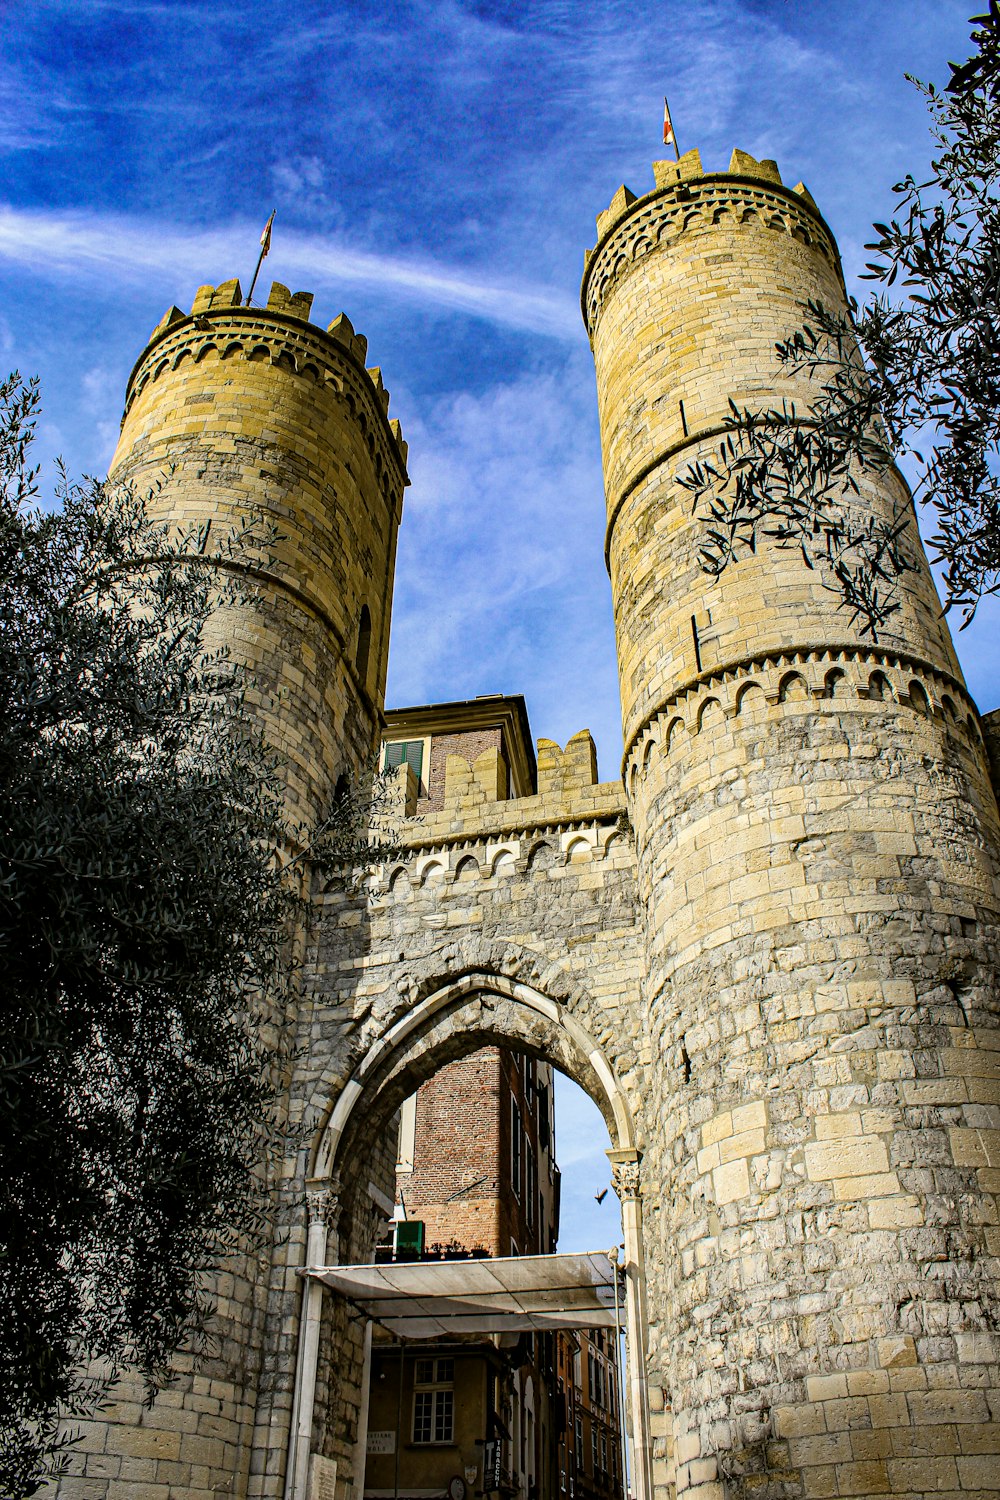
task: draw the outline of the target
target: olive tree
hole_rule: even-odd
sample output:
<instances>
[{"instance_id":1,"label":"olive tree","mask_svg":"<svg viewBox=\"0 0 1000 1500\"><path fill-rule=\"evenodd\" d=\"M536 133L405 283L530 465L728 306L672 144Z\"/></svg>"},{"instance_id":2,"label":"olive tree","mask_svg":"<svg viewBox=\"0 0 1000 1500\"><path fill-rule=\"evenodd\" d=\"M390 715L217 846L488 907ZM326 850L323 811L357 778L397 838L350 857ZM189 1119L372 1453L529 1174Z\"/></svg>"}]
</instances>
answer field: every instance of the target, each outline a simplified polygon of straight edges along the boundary
<instances>
[{"instance_id":1,"label":"olive tree","mask_svg":"<svg viewBox=\"0 0 1000 1500\"><path fill-rule=\"evenodd\" d=\"M205 1342L211 1322L210 1271L260 1237L267 1221L266 1160L277 1139L274 1103L296 983L287 932L312 861L366 858L371 794L348 785L321 830L289 829L274 760L245 704L247 682L225 653L206 649L206 628L220 601L217 570L205 567L207 533L177 533L150 520L144 500L131 489L60 481L57 507L43 511L29 457L38 391L15 376L0 384L0 1188L0 1493L27 1497L62 1463L64 1418L92 1411L126 1365L140 1370L149 1398L168 1377L175 1350ZM211 541L230 555L268 544L261 527Z\"/></svg>"},{"instance_id":2,"label":"olive tree","mask_svg":"<svg viewBox=\"0 0 1000 1500\"><path fill-rule=\"evenodd\" d=\"M1000 4L991 0L988 13L972 18L975 53L952 71L944 91L910 78L928 102L936 151L928 171L895 184L895 212L888 222L875 224L865 276L880 287L862 306L852 299L846 312L813 301L803 308L804 324L775 346L778 363L787 373L808 375L816 391L809 405L757 410L732 403L716 454L689 466L679 479L702 522L701 563L715 577L763 538L800 551L808 565L817 567L862 629L874 636L898 607L896 581L908 565L900 539L909 519L905 512L877 521L859 501L859 476L879 472L908 455L917 475L913 496L934 516L928 547L942 571L946 609L959 608L967 625L982 597L1000 593L1000 495L997 464L1000 412Z\"/></svg>"}]
</instances>

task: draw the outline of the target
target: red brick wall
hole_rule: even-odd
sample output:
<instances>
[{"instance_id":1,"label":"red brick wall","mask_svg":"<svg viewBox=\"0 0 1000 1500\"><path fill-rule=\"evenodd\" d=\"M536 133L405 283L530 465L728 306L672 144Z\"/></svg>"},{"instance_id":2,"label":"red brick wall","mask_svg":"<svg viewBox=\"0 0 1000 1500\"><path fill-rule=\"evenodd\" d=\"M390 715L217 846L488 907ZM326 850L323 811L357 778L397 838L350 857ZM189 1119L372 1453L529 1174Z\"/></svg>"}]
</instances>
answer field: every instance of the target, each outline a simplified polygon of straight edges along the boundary
<instances>
[{"instance_id":1,"label":"red brick wall","mask_svg":"<svg viewBox=\"0 0 1000 1500\"><path fill-rule=\"evenodd\" d=\"M501 1075L499 1050L488 1047L441 1069L417 1093L413 1174L401 1174L399 1181L409 1215L425 1222L425 1244L457 1242L468 1249L481 1247L493 1256L502 1253L498 1243L498 1195L500 1161L499 1128Z\"/></svg>"},{"instance_id":2,"label":"red brick wall","mask_svg":"<svg viewBox=\"0 0 1000 1500\"><path fill-rule=\"evenodd\" d=\"M428 789L429 797L419 801L419 809L440 810L444 804L446 764L449 755L460 755L471 763L486 750L497 748L503 754L502 729L498 726L494 728L436 736L432 737L429 774L424 777Z\"/></svg>"},{"instance_id":3,"label":"red brick wall","mask_svg":"<svg viewBox=\"0 0 1000 1500\"><path fill-rule=\"evenodd\" d=\"M537 1095L526 1101L522 1055L486 1047L443 1068L419 1089L417 1096L412 1173L400 1173L398 1183L408 1216L425 1222L425 1245L456 1243L466 1249L482 1248L491 1256L510 1256L512 1239L522 1255L548 1252L548 1226L542 1224L538 1206L538 1176L545 1170L538 1158ZM514 1192L511 1149L512 1098L519 1108L522 1136L519 1193ZM532 1223L528 1223L526 1158L530 1150L535 1162Z\"/></svg>"}]
</instances>

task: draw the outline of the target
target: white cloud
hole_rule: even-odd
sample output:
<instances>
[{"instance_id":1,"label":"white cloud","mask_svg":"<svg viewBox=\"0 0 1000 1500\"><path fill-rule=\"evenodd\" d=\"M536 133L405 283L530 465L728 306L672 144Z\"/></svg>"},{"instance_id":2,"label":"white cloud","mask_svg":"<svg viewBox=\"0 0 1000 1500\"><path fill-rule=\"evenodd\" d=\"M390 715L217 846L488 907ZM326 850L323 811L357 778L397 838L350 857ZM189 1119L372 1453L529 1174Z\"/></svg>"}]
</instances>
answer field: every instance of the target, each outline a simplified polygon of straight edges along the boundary
<instances>
[{"instance_id":1,"label":"white cloud","mask_svg":"<svg viewBox=\"0 0 1000 1500\"><path fill-rule=\"evenodd\" d=\"M326 169L322 160L318 156L312 155L289 160L283 160L272 165L271 173L277 195L296 199L306 195L314 203L319 199L325 202L325 195L322 191L326 175Z\"/></svg>"},{"instance_id":2,"label":"white cloud","mask_svg":"<svg viewBox=\"0 0 1000 1500\"><path fill-rule=\"evenodd\" d=\"M599 745L602 776L617 775L621 741L609 589L602 556L604 510L592 374L585 354L560 359L555 368L496 385L476 397L465 394L443 398L419 418L408 417L404 425L410 445L412 486L404 504L394 608L388 701L398 705L502 691L526 694L534 733L563 742L583 727L591 728Z\"/></svg>"},{"instance_id":3,"label":"white cloud","mask_svg":"<svg viewBox=\"0 0 1000 1500\"><path fill-rule=\"evenodd\" d=\"M172 287L188 287L209 275L225 280L259 237L260 226L231 225L223 230L180 230L134 217L93 214L40 212L0 205L0 259L55 278L77 281L87 276L148 285L151 274ZM579 312L573 297L560 289L530 286L469 268L460 269L425 258L384 255L331 242L323 236L284 231L275 269L309 278L311 285L336 284L372 287L420 303L455 310L502 325L564 339L579 340Z\"/></svg>"}]
</instances>

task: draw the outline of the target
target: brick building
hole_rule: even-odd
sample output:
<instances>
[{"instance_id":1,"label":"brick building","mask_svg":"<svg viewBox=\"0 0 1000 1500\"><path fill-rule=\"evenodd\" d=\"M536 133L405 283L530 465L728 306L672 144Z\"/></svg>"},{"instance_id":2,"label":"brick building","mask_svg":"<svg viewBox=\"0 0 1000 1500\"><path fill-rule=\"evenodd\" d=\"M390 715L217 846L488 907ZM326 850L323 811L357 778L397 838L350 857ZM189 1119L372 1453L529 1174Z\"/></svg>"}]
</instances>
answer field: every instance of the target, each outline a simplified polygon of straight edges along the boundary
<instances>
[{"instance_id":1,"label":"brick building","mask_svg":"<svg viewBox=\"0 0 1000 1500\"><path fill-rule=\"evenodd\" d=\"M465 1250L493 1256L545 1254L554 1251L558 1227L560 1177L554 1156L552 1069L526 1056L488 1047L442 1069L406 1102L401 1113L400 1154L397 1169L397 1206L402 1218L422 1221L426 1247L456 1243Z\"/></svg>"},{"instance_id":2,"label":"brick building","mask_svg":"<svg viewBox=\"0 0 1000 1500\"><path fill-rule=\"evenodd\" d=\"M443 1068L406 1101L401 1109L395 1219L391 1243L380 1251L382 1257L443 1259L517 1257L552 1253L557 1240L560 1178L555 1156L552 1068L526 1055L490 1046ZM525 1500L555 1500L557 1422L555 1334L465 1337L455 1342L403 1344L377 1332L372 1350L365 1500L383 1500L396 1495L411 1500L460 1500L484 1489L485 1444L500 1442L500 1494Z\"/></svg>"}]
</instances>

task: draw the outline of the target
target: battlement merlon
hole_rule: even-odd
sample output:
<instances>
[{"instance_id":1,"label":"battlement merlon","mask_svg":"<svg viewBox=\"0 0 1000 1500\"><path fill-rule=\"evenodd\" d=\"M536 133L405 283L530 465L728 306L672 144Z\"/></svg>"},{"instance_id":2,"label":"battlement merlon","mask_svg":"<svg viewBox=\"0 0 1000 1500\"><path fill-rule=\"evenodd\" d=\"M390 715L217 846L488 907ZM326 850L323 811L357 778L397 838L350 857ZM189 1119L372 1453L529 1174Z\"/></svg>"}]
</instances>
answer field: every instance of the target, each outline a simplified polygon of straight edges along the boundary
<instances>
[{"instance_id":1,"label":"battlement merlon","mask_svg":"<svg viewBox=\"0 0 1000 1500\"><path fill-rule=\"evenodd\" d=\"M410 765L396 767L393 790L394 816L402 819L401 841L406 848L422 848L510 834L515 831L543 827L565 830L579 824L614 825L626 811L625 794L622 781L599 782L595 744L587 729L573 736L564 749L550 739L537 740L537 791L521 796L508 796L507 764L499 750L492 746L473 760L456 753L447 756L444 804L439 810L419 804L419 781Z\"/></svg>"},{"instance_id":2,"label":"battlement merlon","mask_svg":"<svg viewBox=\"0 0 1000 1500\"><path fill-rule=\"evenodd\" d=\"M138 376L152 353L167 339L177 342L177 335L188 336L191 343L202 343L218 330L231 336L231 344L243 336L251 338L263 322L294 330L304 324L320 346L333 342L341 356L346 353L371 390L373 401L390 437L401 468L403 485L409 484L406 466L408 449L397 419L388 416L390 398L379 367L366 367L367 339L357 332L343 311L323 329L311 321L313 293L302 291L294 292L279 282L272 283L265 307L245 306L240 282L236 277L217 286L205 285L198 288L189 315L176 306L169 307L151 334L130 375L126 390L126 412L134 396Z\"/></svg>"},{"instance_id":3,"label":"battlement merlon","mask_svg":"<svg viewBox=\"0 0 1000 1500\"><path fill-rule=\"evenodd\" d=\"M584 271L581 298L585 310L588 278L598 253L621 221L633 211L655 200L683 202L692 198L696 190L703 186L716 186L728 182L758 185L804 207L823 229L835 248L836 241L805 184L801 182L790 188L783 184L777 164L771 159L759 160L738 148L733 150L728 168L725 172L708 173L703 170L699 148L692 148L677 161L664 160L653 162L654 189L641 196L634 193L625 185L620 186L607 209L597 216L597 245L584 251Z\"/></svg>"}]
</instances>

